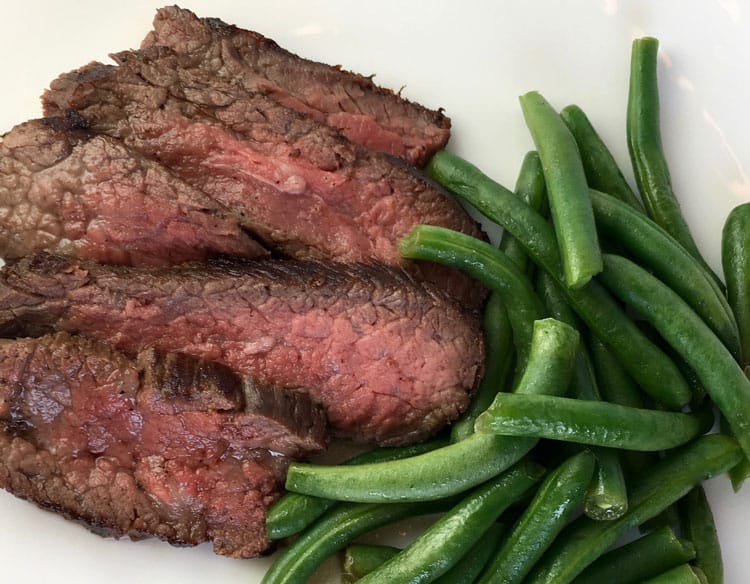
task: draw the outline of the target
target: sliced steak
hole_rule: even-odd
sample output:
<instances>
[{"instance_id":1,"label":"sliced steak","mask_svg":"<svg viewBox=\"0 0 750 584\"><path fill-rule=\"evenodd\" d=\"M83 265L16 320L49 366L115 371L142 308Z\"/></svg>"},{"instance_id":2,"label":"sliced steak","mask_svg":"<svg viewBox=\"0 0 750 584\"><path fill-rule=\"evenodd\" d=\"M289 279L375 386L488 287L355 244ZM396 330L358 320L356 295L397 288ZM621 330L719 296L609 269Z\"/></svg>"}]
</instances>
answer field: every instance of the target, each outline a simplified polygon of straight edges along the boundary
<instances>
[{"instance_id":1,"label":"sliced steak","mask_svg":"<svg viewBox=\"0 0 750 584\"><path fill-rule=\"evenodd\" d=\"M270 548L265 535L265 512L281 491L289 458L275 451L289 449L289 434L300 433L292 440L319 446L322 418L302 393L297 403L290 392L279 400L274 392L263 392L221 367L184 356L165 357L149 353L132 360L102 344L62 333L41 338L0 341L0 485L14 494L78 520L103 535L156 536L179 545L192 545L211 540L217 553L238 557L254 557ZM296 430L289 430L288 421L294 417Z\"/></svg>"},{"instance_id":2,"label":"sliced steak","mask_svg":"<svg viewBox=\"0 0 750 584\"><path fill-rule=\"evenodd\" d=\"M221 254L255 257L266 254L265 249L242 231L237 215L180 179L155 162L144 158L111 137L94 135L82 128L80 119L74 116L29 121L16 127L0 139L0 258L17 258L43 249L75 255L107 263L165 265Z\"/></svg>"},{"instance_id":3,"label":"sliced steak","mask_svg":"<svg viewBox=\"0 0 750 584\"><path fill-rule=\"evenodd\" d=\"M162 45L192 56L207 71L218 77L240 85L249 91L264 93L286 106L339 130L352 141L401 158L421 167L432 154L446 144L450 135L450 120L439 111L431 111L373 83L372 77L365 77L342 69L304 59L281 48L273 41L257 33L229 25L215 18L201 19L188 10L172 6L159 9L154 21L154 29L143 42L143 46Z\"/></svg>"},{"instance_id":4,"label":"sliced steak","mask_svg":"<svg viewBox=\"0 0 750 584\"><path fill-rule=\"evenodd\" d=\"M335 131L266 97L217 80L196 66L191 55L179 55L162 46L118 55L119 68L95 63L56 79L43 98L47 115L61 115L75 109L94 131L121 138L130 146L158 160L199 189L246 217L246 227L266 244L299 259L333 259L346 262L375 262L404 266L464 299L472 299L475 304L485 296L481 287L461 273L435 264L404 261L398 251L398 241L419 223L446 226L481 238L478 226L453 199L391 159L351 143Z\"/></svg>"},{"instance_id":5,"label":"sliced steak","mask_svg":"<svg viewBox=\"0 0 750 584\"><path fill-rule=\"evenodd\" d=\"M149 346L165 351L178 351L221 362L262 382L288 387L304 387L325 406L331 428L338 434L382 444L400 444L425 438L456 417L468 404L483 362L483 339L477 316L426 285L414 281L403 272L383 267L310 262L258 260L245 262L215 259L207 264L157 269L99 265L43 253L7 264L0 273L0 335L38 335L51 330L74 332L108 342L131 354Z\"/></svg>"}]
</instances>

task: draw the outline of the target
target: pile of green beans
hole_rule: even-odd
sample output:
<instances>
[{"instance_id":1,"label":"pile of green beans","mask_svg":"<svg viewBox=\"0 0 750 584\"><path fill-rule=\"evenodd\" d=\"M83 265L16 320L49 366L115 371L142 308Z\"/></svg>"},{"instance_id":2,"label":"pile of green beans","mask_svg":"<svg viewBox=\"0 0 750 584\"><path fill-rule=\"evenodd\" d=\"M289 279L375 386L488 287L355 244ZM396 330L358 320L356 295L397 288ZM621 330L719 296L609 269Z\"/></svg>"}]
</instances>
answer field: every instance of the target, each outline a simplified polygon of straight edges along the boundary
<instances>
[{"instance_id":1,"label":"pile of green beans","mask_svg":"<svg viewBox=\"0 0 750 584\"><path fill-rule=\"evenodd\" d=\"M736 489L750 474L750 202L739 206L729 215L721 237L725 286L700 255L673 191L660 135L656 40L646 38L633 41L627 114L627 145L637 184L634 190L583 110L573 104L559 112L536 90L520 97L521 109L537 150L526 155L513 193L456 155L440 150L429 162L426 172L455 196L504 229L499 247L440 226L419 225L400 241L403 258L440 263L465 272L492 291L484 309L485 372L471 406L454 424L449 438L402 448L377 449L337 466L293 462L287 474L287 494L268 512L267 535L272 540L290 540L265 577L263 584L303 584L328 556L344 549L344 582L370 584L511 584L723 582L720 543L702 482L728 472ZM438 514L432 525L403 549L358 543L358 538L372 530L415 515ZM722 432L710 434L718 412ZM631 543L616 546L627 535Z\"/></svg>"}]
</instances>

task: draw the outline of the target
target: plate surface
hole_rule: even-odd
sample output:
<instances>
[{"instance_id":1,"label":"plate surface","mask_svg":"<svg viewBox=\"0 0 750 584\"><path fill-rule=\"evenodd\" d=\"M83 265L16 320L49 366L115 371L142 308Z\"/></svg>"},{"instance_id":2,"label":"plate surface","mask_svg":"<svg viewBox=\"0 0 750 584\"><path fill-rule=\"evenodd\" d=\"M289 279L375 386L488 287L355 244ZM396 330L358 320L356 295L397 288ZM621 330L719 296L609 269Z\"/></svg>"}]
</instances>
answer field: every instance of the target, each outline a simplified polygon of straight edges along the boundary
<instances>
[{"instance_id":1,"label":"plate surface","mask_svg":"<svg viewBox=\"0 0 750 584\"><path fill-rule=\"evenodd\" d=\"M517 102L517 95L538 88L558 109L575 102L587 112L631 179L625 142L624 124L631 39L647 34L661 39L660 79L662 104L662 133L675 187L698 244L714 268L719 269L720 232L730 208L750 199L750 123L746 108L750 95L747 64L750 53L750 6L737 0L703 2L612 0L465 2L410 2L383 0L378 2L200 1L185 0L182 5L204 16L215 16L267 35L292 52L367 74L374 73L380 85L403 90L403 95L431 107L443 107L454 122L451 149L472 161L501 183L512 186L524 153L532 147ZM259 583L270 559L242 561L215 557L207 545L194 549L178 549L156 541L131 542L102 539L75 525L0 491L0 556L5 580L26 582L203 584L208 581L249 584ZM40 113L38 96L56 75L140 43L160 2L141 0L128 2L26 0L2 3L0 23L0 51L4 81L0 99L0 133ZM723 546L728 584L746 583L750 567L750 486L735 496L726 480L720 477L707 484ZM336 581L331 572L319 575L318 582Z\"/></svg>"}]
</instances>

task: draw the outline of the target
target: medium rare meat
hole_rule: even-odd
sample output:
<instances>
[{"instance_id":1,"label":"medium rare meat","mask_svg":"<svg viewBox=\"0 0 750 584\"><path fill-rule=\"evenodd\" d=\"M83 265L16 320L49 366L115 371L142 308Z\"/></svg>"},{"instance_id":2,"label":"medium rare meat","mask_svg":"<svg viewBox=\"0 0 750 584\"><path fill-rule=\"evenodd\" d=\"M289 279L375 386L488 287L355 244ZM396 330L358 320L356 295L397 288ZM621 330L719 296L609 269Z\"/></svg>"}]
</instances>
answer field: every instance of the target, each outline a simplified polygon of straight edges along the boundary
<instances>
[{"instance_id":1,"label":"medium rare meat","mask_svg":"<svg viewBox=\"0 0 750 584\"><path fill-rule=\"evenodd\" d=\"M222 254L256 257L268 252L243 232L236 215L154 162L143 158L115 139L105 136L96 136L82 128L80 118L71 115L67 118L48 118L22 123L0 139L0 258L17 258L43 249L85 257L108 263L165 265Z\"/></svg>"},{"instance_id":2,"label":"medium rare meat","mask_svg":"<svg viewBox=\"0 0 750 584\"><path fill-rule=\"evenodd\" d=\"M289 459L276 450L300 452L290 441L319 447L323 420L304 394L285 393L281 398L272 388L257 388L219 366L200 362L193 357L157 355L150 351L132 360L102 344L62 333L38 338L0 341L0 486L16 495L73 518L106 535L155 536L179 545L192 545L211 540L217 553L246 558L266 552L270 544L265 535L265 512L280 493Z\"/></svg>"},{"instance_id":3,"label":"medium rare meat","mask_svg":"<svg viewBox=\"0 0 750 584\"><path fill-rule=\"evenodd\" d=\"M117 137L149 157L154 157L196 187L246 217L245 226L265 244L299 259L333 259L346 262L375 262L402 266L475 304L485 297L482 287L457 271L436 264L402 260L397 242L417 224L426 223L452 228L481 238L481 230L454 200L395 161L349 142L337 132L283 106L268 97L225 83L202 70L190 55L179 55L165 47L152 47L146 50L118 54L119 68L95 63L56 79L43 98L47 115L61 115L75 109L94 131Z\"/></svg>"},{"instance_id":4,"label":"medium rare meat","mask_svg":"<svg viewBox=\"0 0 750 584\"><path fill-rule=\"evenodd\" d=\"M304 59L281 48L273 41L257 33L229 25L215 18L201 19L188 10L172 6L159 9L154 21L154 29L144 40L143 46L163 45L194 57L201 67L218 77L240 85L249 91L264 93L286 106L339 130L352 141L401 158L413 164L422 166L432 154L446 144L450 135L450 120L440 112L426 109L374 84L371 77L365 77L334 67Z\"/></svg>"},{"instance_id":5,"label":"medium rare meat","mask_svg":"<svg viewBox=\"0 0 750 584\"><path fill-rule=\"evenodd\" d=\"M400 444L425 438L456 417L468 404L483 362L483 341L477 315L428 286L414 281L403 272L380 266L270 260L239 261L211 260L208 264L157 269L99 265L43 253L7 264L0 273L0 335L38 335L53 330L80 333L109 343L131 354L149 346L165 351L178 351L220 362L263 383L306 388L326 409L330 425L337 434L382 444Z\"/></svg>"}]
</instances>

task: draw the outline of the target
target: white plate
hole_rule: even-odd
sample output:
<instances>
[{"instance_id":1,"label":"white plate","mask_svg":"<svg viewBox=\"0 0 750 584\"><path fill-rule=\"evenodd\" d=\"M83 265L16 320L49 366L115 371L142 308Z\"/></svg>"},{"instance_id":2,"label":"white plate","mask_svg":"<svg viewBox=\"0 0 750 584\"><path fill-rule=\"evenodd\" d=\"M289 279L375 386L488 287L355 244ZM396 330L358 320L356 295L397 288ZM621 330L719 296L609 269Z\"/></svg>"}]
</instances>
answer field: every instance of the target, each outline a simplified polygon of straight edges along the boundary
<instances>
[{"instance_id":1,"label":"white plate","mask_svg":"<svg viewBox=\"0 0 750 584\"><path fill-rule=\"evenodd\" d=\"M587 112L629 175L624 133L630 43L633 37L648 34L660 38L662 49L660 70L663 138L677 192L698 243L712 265L719 269L720 231L729 209L750 199L750 182L745 164L750 162L748 59L750 55L750 7L739 0L717 0L713 2L586 0L559 2L406 2L399 0L372 2L200 1L186 0L183 5L204 16L214 16L261 32L298 54L368 74L376 72L379 84L402 90L406 97L432 107L444 107L455 127L450 147L506 185L513 185L522 156L532 145L517 104L517 95L538 88L557 107L576 102ZM4 580L11 582L204 584L208 581L249 584L259 582L270 560L239 561L213 556L209 546L180 550L156 541L130 542L101 539L80 527L1 492L0 497L0 561ZM107 53L138 46L160 2L146 0L126 2L27 0L2 3L0 10L0 50L3 82L0 92L0 132L40 113L38 95L56 75L94 60L105 60ZM723 477L707 484L724 550L727 584L747 583L750 570L750 486L735 496ZM334 581L329 574L319 581Z\"/></svg>"}]
</instances>

